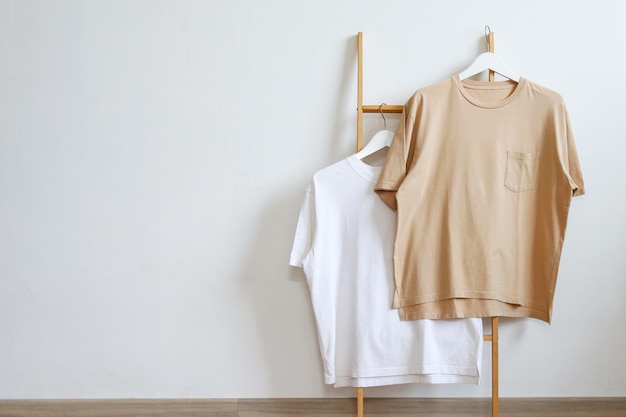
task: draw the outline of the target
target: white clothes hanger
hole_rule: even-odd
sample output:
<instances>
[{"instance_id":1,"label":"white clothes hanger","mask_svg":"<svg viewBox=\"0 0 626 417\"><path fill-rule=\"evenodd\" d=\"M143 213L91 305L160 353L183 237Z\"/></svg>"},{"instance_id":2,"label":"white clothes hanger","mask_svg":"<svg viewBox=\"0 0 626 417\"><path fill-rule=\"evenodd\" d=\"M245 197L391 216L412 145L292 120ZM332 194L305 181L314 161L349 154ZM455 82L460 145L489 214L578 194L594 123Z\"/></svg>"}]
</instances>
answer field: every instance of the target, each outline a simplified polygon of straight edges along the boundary
<instances>
[{"instance_id":1,"label":"white clothes hanger","mask_svg":"<svg viewBox=\"0 0 626 417\"><path fill-rule=\"evenodd\" d=\"M395 132L388 130L381 130L375 134L365 147L360 150L356 155L357 158L362 159L378 151L379 150L390 146L394 136Z\"/></svg>"},{"instance_id":2,"label":"white clothes hanger","mask_svg":"<svg viewBox=\"0 0 626 417\"><path fill-rule=\"evenodd\" d=\"M515 72L497 55L491 52L484 52L477 56L476 58L466 69L459 73L459 78L462 80L466 79L472 76L487 70L491 70L515 82L519 82L521 76Z\"/></svg>"},{"instance_id":3,"label":"white clothes hanger","mask_svg":"<svg viewBox=\"0 0 626 417\"><path fill-rule=\"evenodd\" d=\"M477 56L475 59L466 69L459 73L460 80L466 79L472 76L487 70L490 70L515 82L519 82L521 76L511 69L499 56L492 52L484 52ZM490 31L489 27L486 25L486 39Z\"/></svg>"},{"instance_id":4,"label":"white clothes hanger","mask_svg":"<svg viewBox=\"0 0 626 417\"><path fill-rule=\"evenodd\" d=\"M382 111L382 106L386 103L382 103L380 107L381 116L383 117L384 125L384 129L376 133L372 138L367 144L366 146L356 153L356 158L362 159L382 149L391 145L395 132L386 129L386 120Z\"/></svg>"}]
</instances>

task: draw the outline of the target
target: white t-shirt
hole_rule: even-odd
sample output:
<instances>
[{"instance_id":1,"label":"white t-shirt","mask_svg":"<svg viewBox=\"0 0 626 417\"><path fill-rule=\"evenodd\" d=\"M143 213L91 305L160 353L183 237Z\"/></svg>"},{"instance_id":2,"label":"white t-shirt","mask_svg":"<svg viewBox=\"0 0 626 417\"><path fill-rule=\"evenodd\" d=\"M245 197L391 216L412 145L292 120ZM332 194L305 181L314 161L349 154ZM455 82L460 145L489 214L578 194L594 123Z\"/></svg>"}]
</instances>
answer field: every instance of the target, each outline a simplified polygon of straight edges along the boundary
<instances>
[{"instance_id":1,"label":"white t-shirt","mask_svg":"<svg viewBox=\"0 0 626 417\"><path fill-rule=\"evenodd\" d=\"M307 190L300 214L289 265L302 267L308 283L316 322L326 383L339 387L347 386L362 387L410 383L478 383L483 344L482 319L476 318L465 319L400 321L397 310L391 308L394 286L392 265L396 215L374 192L374 185L382 168L367 165L353 155L317 172Z\"/></svg>"}]
</instances>

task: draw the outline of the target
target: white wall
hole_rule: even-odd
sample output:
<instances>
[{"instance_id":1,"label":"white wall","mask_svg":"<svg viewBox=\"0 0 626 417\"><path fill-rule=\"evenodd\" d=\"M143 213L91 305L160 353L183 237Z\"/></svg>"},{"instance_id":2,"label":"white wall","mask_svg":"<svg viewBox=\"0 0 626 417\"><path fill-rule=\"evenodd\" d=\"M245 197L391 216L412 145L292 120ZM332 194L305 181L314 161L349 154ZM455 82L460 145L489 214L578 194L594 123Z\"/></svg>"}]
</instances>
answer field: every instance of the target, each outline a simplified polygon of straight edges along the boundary
<instances>
[{"instance_id":1,"label":"white wall","mask_svg":"<svg viewBox=\"0 0 626 417\"><path fill-rule=\"evenodd\" d=\"M496 34L496 50L519 74L562 93L570 110L588 194L573 201L559 277L552 326L535 320L501 320L501 396L626 396L626 255L626 198L623 185L626 148L626 46L625 3L617 1L386 1L374 0L330 1L0 1L0 398L231 397L300 397L355 396L354 390L324 387L309 294L301 271L286 265L303 191L313 172L354 152L356 130L356 33L365 32L365 102L401 104L417 89L461 70L484 48L483 29L487 23ZM399 386L366 390L366 396L490 396L489 344L485 345L484 381L478 386ZM366 117L366 137L382 127L379 116Z\"/></svg>"}]
</instances>

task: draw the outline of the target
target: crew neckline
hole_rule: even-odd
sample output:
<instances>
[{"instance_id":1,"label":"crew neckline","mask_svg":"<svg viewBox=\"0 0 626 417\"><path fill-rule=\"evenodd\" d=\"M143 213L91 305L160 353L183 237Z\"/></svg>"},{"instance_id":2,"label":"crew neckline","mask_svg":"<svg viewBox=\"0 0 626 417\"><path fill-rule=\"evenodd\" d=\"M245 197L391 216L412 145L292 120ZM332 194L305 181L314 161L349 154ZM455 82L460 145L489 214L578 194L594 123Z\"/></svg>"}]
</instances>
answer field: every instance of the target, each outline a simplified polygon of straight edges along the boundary
<instances>
[{"instance_id":1,"label":"crew neckline","mask_svg":"<svg viewBox=\"0 0 626 417\"><path fill-rule=\"evenodd\" d=\"M521 92L525 87L527 83L526 79L521 76L519 82L508 80L492 82L469 80L470 79L461 80L458 74L452 75L452 78L454 83L459 91L467 101L476 106L480 107L493 109L505 106L517 99ZM500 100L494 101L484 101L472 96L468 90L488 90L509 89L513 86L515 87L512 93L508 96Z\"/></svg>"},{"instance_id":2,"label":"crew neckline","mask_svg":"<svg viewBox=\"0 0 626 417\"><path fill-rule=\"evenodd\" d=\"M361 160L354 154L346 158L346 160L355 171L364 179L371 183L376 183L379 175L382 170L382 166L376 166L367 164Z\"/></svg>"}]
</instances>

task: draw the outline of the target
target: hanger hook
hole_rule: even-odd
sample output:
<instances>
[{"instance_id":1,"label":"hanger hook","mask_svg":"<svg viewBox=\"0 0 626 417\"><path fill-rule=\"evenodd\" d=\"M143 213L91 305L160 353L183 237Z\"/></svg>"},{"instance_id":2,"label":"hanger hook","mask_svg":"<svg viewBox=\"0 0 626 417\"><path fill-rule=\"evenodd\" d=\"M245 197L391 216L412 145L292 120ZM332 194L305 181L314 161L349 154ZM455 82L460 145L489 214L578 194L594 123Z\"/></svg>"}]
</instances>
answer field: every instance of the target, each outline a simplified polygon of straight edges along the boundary
<instances>
[{"instance_id":1,"label":"hanger hook","mask_svg":"<svg viewBox=\"0 0 626 417\"><path fill-rule=\"evenodd\" d=\"M489 26L487 25L485 25L485 38L487 46L487 50L489 50L490 45L489 44L489 35L491 32L491 30Z\"/></svg>"},{"instance_id":2,"label":"hanger hook","mask_svg":"<svg viewBox=\"0 0 626 417\"><path fill-rule=\"evenodd\" d=\"M386 103L383 103L379 106L379 110L381 115L383 119L384 125L384 129L386 129L386 120L383 111L383 106L387 104Z\"/></svg>"}]
</instances>

